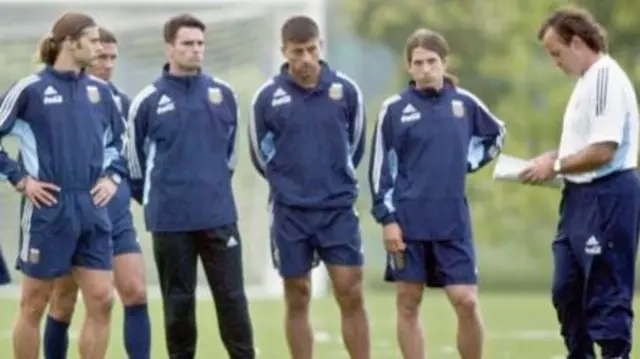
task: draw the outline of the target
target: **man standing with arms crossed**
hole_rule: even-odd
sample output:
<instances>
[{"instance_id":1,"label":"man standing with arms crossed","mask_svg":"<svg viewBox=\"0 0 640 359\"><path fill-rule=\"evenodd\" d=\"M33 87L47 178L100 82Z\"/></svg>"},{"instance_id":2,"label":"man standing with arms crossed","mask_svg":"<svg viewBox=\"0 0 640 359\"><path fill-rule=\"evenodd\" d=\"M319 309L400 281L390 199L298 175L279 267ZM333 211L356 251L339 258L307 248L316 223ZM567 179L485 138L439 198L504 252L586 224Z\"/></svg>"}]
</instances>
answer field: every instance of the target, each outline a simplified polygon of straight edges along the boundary
<instances>
[{"instance_id":1,"label":"man standing with arms crossed","mask_svg":"<svg viewBox=\"0 0 640 359\"><path fill-rule=\"evenodd\" d=\"M164 27L165 50L168 60L158 80L145 88L133 99L129 113L128 154L134 198L143 203L147 228L152 232L154 252L164 305L165 333L169 359L194 359L196 351L197 333L195 303L195 293L197 281L197 261L200 256L214 298L221 336L230 359L253 359L255 355L252 330L244 287L241 241L237 226L237 216L232 187L232 174L235 164L235 136L238 118L238 107L235 93L228 84L203 72L201 68L205 49L204 33L206 28L202 21L190 15L179 15L169 19Z\"/></svg>"},{"instance_id":2,"label":"man standing with arms crossed","mask_svg":"<svg viewBox=\"0 0 640 359\"><path fill-rule=\"evenodd\" d=\"M21 282L20 312L13 333L14 355L16 359L38 359L40 347L40 324L56 280L72 272L82 292L86 308L85 322L79 339L80 356L84 358L105 358L108 345L113 294L112 274L111 225L106 207L117 190L117 178L127 177L126 163L121 155L123 123L109 88L91 81L83 70L95 60L101 49L97 24L90 16L80 13L66 13L57 20L48 36L43 39L39 49L40 60L45 64L44 69L17 82L2 98L0 109L0 138L11 134L20 138L20 159L16 162L0 151L0 171L25 198L21 219L22 233L18 265L24 276Z\"/></svg>"},{"instance_id":3,"label":"man standing with arms crossed","mask_svg":"<svg viewBox=\"0 0 640 359\"><path fill-rule=\"evenodd\" d=\"M282 52L287 61L279 73L260 88L254 98L249 127L252 159L257 170L269 183L271 189L272 223L271 232L274 263L284 279L286 310L286 335L292 359L310 359L313 355L313 338L309 320L309 305L311 297L310 272L320 259L326 264L341 313L343 340L352 359L368 359L370 355L369 331L363 296L363 255L358 218L354 207L358 193L355 169L362 158L365 139L365 117L362 93L355 83L320 60L321 43L317 24L309 17L297 16L286 21L282 28Z\"/></svg>"},{"instance_id":4,"label":"man standing with arms crossed","mask_svg":"<svg viewBox=\"0 0 640 359\"><path fill-rule=\"evenodd\" d=\"M559 150L537 156L532 167L524 171L521 176L525 181L534 183L562 175L565 179L557 236L553 243L555 268L552 297L570 359L595 359L594 343L600 347L603 359L629 359L631 355L635 266L640 226L640 182L636 173L638 146L638 108L636 95L631 81L617 62L608 55L605 34L600 24L586 10L570 7L555 11L540 27L538 37L556 65L567 74L578 78L565 112Z\"/></svg>"},{"instance_id":5,"label":"man standing with arms crossed","mask_svg":"<svg viewBox=\"0 0 640 359\"><path fill-rule=\"evenodd\" d=\"M130 207L131 194L128 179L119 178L118 191L107 207L112 224L115 286L124 307L124 343L129 359L148 359L150 355L151 332L147 304L144 265L140 246L138 242ZM52 296L44 334L45 359L66 359L69 338L68 331L77 300L78 286L72 274L56 280L55 288ZM114 34L108 30L100 28L99 33L102 50L90 68L94 80L110 88L120 111L126 115L129 108L129 99L111 81L113 72L118 56L117 40Z\"/></svg>"}]
</instances>

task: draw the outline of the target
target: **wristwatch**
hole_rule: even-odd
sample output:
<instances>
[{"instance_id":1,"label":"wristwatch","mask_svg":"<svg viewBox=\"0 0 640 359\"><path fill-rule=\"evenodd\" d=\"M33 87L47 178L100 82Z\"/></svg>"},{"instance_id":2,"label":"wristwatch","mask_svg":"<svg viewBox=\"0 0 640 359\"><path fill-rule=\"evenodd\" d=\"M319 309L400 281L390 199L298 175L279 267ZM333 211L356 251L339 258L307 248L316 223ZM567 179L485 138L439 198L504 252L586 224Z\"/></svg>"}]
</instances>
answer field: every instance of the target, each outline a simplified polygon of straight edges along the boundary
<instances>
[{"instance_id":1,"label":"wristwatch","mask_svg":"<svg viewBox=\"0 0 640 359\"><path fill-rule=\"evenodd\" d=\"M553 169L556 174L558 174L560 173L562 169L562 165L561 160L560 158L557 158L554 163Z\"/></svg>"},{"instance_id":2,"label":"wristwatch","mask_svg":"<svg viewBox=\"0 0 640 359\"><path fill-rule=\"evenodd\" d=\"M122 177L118 174L117 173L114 173L107 175L107 178L111 179L115 184L119 186L122 181Z\"/></svg>"}]
</instances>

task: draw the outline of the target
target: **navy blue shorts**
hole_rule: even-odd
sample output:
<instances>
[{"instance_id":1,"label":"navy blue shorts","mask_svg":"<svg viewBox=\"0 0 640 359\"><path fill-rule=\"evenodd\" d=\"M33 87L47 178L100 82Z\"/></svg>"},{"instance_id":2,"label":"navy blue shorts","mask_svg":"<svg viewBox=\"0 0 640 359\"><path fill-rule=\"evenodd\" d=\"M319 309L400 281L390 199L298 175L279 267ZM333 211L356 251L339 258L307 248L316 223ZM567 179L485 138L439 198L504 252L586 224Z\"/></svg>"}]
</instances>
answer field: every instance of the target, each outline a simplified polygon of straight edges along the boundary
<instances>
[{"instance_id":1,"label":"navy blue shorts","mask_svg":"<svg viewBox=\"0 0 640 359\"><path fill-rule=\"evenodd\" d=\"M272 257L274 265L283 278L293 278L306 275L313 268L318 265L320 260L328 265L363 266L363 251L358 218L357 214L353 208L331 209L304 209L272 204L271 239Z\"/></svg>"},{"instance_id":2,"label":"navy blue shorts","mask_svg":"<svg viewBox=\"0 0 640 359\"><path fill-rule=\"evenodd\" d=\"M118 186L118 191L108 206L109 217L112 223L113 251L114 256L131 253L141 253L141 249L133 222L133 218L130 207L131 199L131 193L128 182L124 181Z\"/></svg>"},{"instance_id":3,"label":"navy blue shorts","mask_svg":"<svg viewBox=\"0 0 640 359\"><path fill-rule=\"evenodd\" d=\"M136 253L141 253L141 249L136 231L133 222L133 218L130 210L128 210L125 215L112 219L112 224L113 256L117 256L125 254Z\"/></svg>"},{"instance_id":4,"label":"navy blue shorts","mask_svg":"<svg viewBox=\"0 0 640 359\"><path fill-rule=\"evenodd\" d=\"M425 241L405 239L406 248L404 252L395 255L387 254L387 264L384 279L389 282L401 281L403 282L424 283L427 287L440 288L452 285L476 285L478 281L474 244L470 237L457 240L435 240Z\"/></svg>"},{"instance_id":5,"label":"navy blue shorts","mask_svg":"<svg viewBox=\"0 0 640 359\"><path fill-rule=\"evenodd\" d=\"M18 259L18 269L28 276L41 279L51 279L63 276L69 273L72 267L81 267L99 270L111 270L113 252L111 235L112 227L106 208L96 207L89 193L71 192L63 192L58 195L58 203L50 207L37 208L29 201L23 200L21 216L21 228L20 249Z\"/></svg>"},{"instance_id":6,"label":"navy blue shorts","mask_svg":"<svg viewBox=\"0 0 640 359\"><path fill-rule=\"evenodd\" d=\"M634 293L635 266L640 228L640 181L634 171L623 171L587 184L567 184L563 192L557 236L552 245L555 267L552 290L553 303L558 315L566 345L572 357L591 357L593 343L600 344L606 357L627 357L630 348L633 314L632 306ZM606 347L615 341L617 350Z\"/></svg>"}]
</instances>

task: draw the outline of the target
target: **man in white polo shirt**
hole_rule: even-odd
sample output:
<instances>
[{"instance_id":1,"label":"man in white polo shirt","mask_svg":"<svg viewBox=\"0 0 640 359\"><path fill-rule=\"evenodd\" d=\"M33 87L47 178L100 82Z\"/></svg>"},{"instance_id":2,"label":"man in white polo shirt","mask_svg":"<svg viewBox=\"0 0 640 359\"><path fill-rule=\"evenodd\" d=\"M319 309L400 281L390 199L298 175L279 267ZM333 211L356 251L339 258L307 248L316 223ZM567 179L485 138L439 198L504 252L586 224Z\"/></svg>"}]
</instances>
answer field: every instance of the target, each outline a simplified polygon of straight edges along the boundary
<instances>
[{"instance_id":1,"label":"man in white polo shirt","mask_svg":"<svg viewBox=\"0 0 640 359\"><path fill-rule=\"evenodd\" d=\"M565 110L559 150L542 154L535 159L534 165L520 174L523 181L536 183L561 174L565 179L557 236L552 245L555 265L552 297L570 359L582 359L595 358L594 344L599 345L604 359L625 359L631 356L632 307L634 287L634 271L640 226L640 181L636 173L638 146L638 111L636 95L631 81L615 60L607 54L606 38L601 27L586 10L572 7L555 11L540 27L538 37L556 65L568 75L578 79Z\"/></svg>"}]
</instances>

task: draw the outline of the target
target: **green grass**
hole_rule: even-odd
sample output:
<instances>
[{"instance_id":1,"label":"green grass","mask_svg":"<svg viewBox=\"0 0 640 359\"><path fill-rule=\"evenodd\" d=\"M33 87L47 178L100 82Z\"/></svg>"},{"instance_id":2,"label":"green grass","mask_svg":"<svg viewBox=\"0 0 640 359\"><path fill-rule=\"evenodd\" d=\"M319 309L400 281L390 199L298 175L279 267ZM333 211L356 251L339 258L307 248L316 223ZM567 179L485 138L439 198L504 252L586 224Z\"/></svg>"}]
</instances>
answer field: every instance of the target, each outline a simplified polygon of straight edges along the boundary
<instances>
[{"instance_id":1,"label":"green grass","mask_svg":"<svg viewBox=\"0 0 640 359\"><path fill-rule=\"evenodd\" d=\"M488 293L480 297L487 327L486 358L491 359L513 358L522 359L562 359L563 349L553 311L546 294L510 294ZM458 358L455 349L455 319L449 305L440 293L433 293L425 297L423 319L430 358ZM256 341L260 358L283 359L288 358L282 327L283 306L281 300L256 300L251 302ZM369 292L366 298L370 317L373 359L396 359L400 357L395 341L394 324L395 319L393 299L391 293ZM313 323L316 333L316 359L337 359L348 358L341 343L337 310L330 297L313 301ZM214 310L211 301L199 301L198 313L199 327L199 346L197 359L226 357L219 339ZM0 353L11 353L10 331L17 308L17 300L1 299L0 307ZM159 301L153 301L151 307L153 334L153 358L165 358L161 308ZM122 344L121 311L118 306L114 313L115 317L108 357L112 359L126 358ZM76 340L71 342L70 358L76 358ZM79 329L80 319L73 324L72 339ZM636 302L636 310L640 307L640 303ZM83 315L79 311L77 320ZM636 339L636 347L640 344Z\"/></svg>"}]
</instances>

